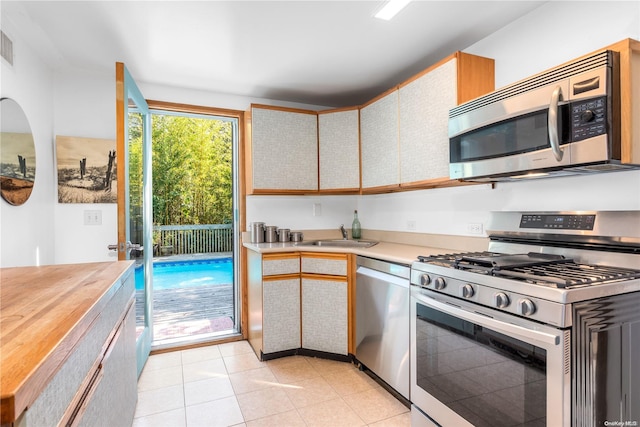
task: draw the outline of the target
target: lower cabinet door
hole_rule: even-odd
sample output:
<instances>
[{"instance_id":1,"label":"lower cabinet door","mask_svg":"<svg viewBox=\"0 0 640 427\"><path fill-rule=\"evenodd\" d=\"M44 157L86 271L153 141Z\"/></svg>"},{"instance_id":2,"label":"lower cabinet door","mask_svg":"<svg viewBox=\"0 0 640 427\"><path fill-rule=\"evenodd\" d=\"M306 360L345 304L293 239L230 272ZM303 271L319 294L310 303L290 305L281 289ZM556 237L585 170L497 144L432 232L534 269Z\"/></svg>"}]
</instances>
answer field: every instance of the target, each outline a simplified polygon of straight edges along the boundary
<instances>
[{"instance_id":1,"label":"lower cabinet door","mask_svg":"<svg viewBox=\"0 0 640 427\"><path fill-rule=\"evenodd\" d=\"M137 376L135 338L135 307L132 303L127 313L104 356L100 369L99 377L88 392L85 406L74 421L74 425L92 427L130 426L132 422L137 401Z\"/></svg>"},{"instance_id":2,"label":"lower cabinet door","mask_svg":"<svg viewBox=\"0 0 640 427\"><path fill-rule=\"evenodd\" d=\"M300 277L274 279L263 279L263 353L266 354L300 348L301 331L300 310Z\"/></svg>"},{"instance_id":3,"label":"lower cabinet door","mask_svg":"<svg viewBox=\"0 0 640 427\"><path fill-rule=\"evenodd\" d=\"M347 279L343 277L331 278L315 278L311 276L302 276L302 348L344 355L348 355L348 320Z\"/></svg>"}]
</instances>

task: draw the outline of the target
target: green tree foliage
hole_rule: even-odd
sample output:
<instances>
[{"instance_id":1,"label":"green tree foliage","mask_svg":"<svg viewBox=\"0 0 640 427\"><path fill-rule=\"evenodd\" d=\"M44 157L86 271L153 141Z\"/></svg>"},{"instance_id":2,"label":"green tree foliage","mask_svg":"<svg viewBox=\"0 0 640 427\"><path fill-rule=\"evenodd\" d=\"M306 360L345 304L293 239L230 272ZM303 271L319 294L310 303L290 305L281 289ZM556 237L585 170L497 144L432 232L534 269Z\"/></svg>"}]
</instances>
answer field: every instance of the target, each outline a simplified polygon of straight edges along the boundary
<instances>
[{"instance_id":1,"label":"green tree foliage","mask_svg":"<svg viewBox=\"0 0 640 427\"><path fill-rule=\"evenodd\" d=\"M230 223L232 219L232 128L231 123L224 120L166 115L154 115L152 119L153 197L153 224L164 225L209 224ZM130 144L130 166L140 160L134 156L141 156L141 150L132 149L135 144ZM130 129L130 143L134 138L134 133Z\"/></svg>"},{"instance_id":2,"label":"green tree foliage","mask_svg":"<svg viewBox=\"0 0 640 427\"><path fill-rule=\"evenodd\" d=\"M143 175L142 164L142 136L143 124L141 114L137 113L129 113L129 189L130 217L133 224L142 224L142 214L143 184L142 179Z\"/></svg>"}]
</instances>

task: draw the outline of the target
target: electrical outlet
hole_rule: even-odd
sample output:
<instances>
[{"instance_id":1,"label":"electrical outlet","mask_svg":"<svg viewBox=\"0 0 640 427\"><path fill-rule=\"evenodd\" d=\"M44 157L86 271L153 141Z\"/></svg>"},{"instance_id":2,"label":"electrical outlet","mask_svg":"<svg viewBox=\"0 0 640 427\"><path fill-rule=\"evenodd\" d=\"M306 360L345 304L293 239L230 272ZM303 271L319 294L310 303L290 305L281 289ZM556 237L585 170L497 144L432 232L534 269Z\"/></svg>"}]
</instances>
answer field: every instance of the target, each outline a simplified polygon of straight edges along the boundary
<instances>
[{"instance_id":1,"label":"electrical outlet","mask_svg":"<svg viewBox=\"0 0 640 427\"><path fill-rule=\"evenodd\" d=\"M468 223L467 226L467 232L471 234L474 234L479 235L483 233L483 224L481 223Z\"/></svg>"},{"instance_id":2,"label":"electrical outlet","mask_svg":"<svg viewBox=\"0 0 640 427\"><path fill-rule=\"evenodd\" d=\"M321 216L322 214L322 207L321 203L314 203L313 206L313 216Z\"/></svg>"},{"instance_id":3,"label":"electrical outlet","mask_svg":"<svg viewBox=\"0 0 640 427\"><path fill-rule=\"evenodd\" d=\"M102 223L102 211L98 210L85 210L84 213L84 225L101 225Z\"/></svg>"},{"instance_id":4,"label":"electrical outlet","mask_svg":"<svg viewBox=\"0 0 640 427\"><path fill-rule=\"evenodd\" d=\"M416 230L416 221L414 220L408 220L406 224L407 230L414 231L412 230Z\"/></svg>"}]
</instances>

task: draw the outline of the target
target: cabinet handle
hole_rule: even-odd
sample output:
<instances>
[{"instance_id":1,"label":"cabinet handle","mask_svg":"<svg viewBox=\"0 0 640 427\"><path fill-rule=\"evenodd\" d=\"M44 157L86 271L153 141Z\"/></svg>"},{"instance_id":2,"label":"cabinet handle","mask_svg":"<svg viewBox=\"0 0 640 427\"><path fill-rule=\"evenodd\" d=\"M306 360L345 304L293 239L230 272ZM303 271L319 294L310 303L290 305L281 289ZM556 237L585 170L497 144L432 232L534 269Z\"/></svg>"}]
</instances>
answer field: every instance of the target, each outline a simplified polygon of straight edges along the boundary
<instances>
[{"instance_id":1,"label":"cabinet handle","mask_svg":"<svg viewBox=\"0 0 640 427\"><path fill-rule=\"evenodd\" d=\"M89 385L83 394L82 399L76 407L73 412L70 419L64 424L67 427L73 427L77 426L82 418L98 387L104 376L104 371L102 363L94 374Z\"/></svg>"},{"instance_id":2,"label":"cabinet handle","mask_svg":"<svg viewBox=\"0 0 640 427\"><path fill-rule=\"evenodd\" d=\"M110 342L102 360L101 366L103 366L111 356L116 343L118 340L122 332L123 328L123 323L121 323L118 328L116 332Z\"/></svg>"}]
</instances>

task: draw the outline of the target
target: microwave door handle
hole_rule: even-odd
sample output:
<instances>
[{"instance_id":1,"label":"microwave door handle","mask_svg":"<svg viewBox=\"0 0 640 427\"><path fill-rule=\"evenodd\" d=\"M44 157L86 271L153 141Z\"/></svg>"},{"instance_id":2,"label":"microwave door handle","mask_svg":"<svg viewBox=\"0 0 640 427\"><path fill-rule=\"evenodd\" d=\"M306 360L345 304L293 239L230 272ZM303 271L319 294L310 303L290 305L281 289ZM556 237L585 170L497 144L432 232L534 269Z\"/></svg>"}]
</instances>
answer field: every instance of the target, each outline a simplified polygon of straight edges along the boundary
<instances>
[{"instance_id":1,"label":"microwave door handle","mask_svg":"<svg viewBox=\"0 0 640 427\"><path fill-rule=\"evenodd\" d=\"M558 105L562 94L561 87L557 86L552 93L548 115L548 135L552 151L557 161L560 162L563 157L563 152L560 146L558 132Z\"/></svg>"}]
</instances>

